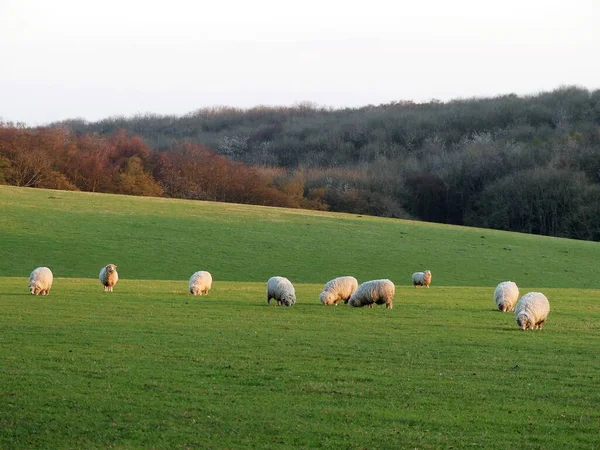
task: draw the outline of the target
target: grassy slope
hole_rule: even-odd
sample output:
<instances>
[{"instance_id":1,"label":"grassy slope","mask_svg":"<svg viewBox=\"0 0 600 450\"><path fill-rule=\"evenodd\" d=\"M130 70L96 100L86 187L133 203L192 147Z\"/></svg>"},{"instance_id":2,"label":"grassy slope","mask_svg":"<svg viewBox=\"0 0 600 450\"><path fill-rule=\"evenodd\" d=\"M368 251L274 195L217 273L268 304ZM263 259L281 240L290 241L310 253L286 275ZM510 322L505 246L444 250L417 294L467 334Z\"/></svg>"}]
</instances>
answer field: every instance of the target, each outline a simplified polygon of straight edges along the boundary
<instances>
[{"instance_id":1,"label":"grassy slope","mask_svg":"<svg viewBox=\"0 0 600 450\"><path fill-rule=\"evenodd\" d=\"M481 447L490 448L593 448L600 445L597 341L600 337L600 293L594 276L599 244L363 217L192 202L32 190L0 187L0 377L0 448L96 448L114 446L121 448L238 448L242 447L417 448ZM361 280L389 276L399 286L393 311L323 307L316 300L323 281L349 272ZM496 282L510 277L519 283L521 290L542 289L551 299L552 311L546 330L520 333L512 315L493 311L491 293ZM276 272L297 281L298 303L291 309L264 306L265 279ZM40 263L50 266L58 277L50 297L32 297L27 293L25 276ZM192 270L209 269L217 280L209 297L195 298L186 294L187 280ZM95 276L107 261L119 264L122 277L113 294L104 294ZM407 285L412 271L428 267L435 273L432 289L415 289Z\"/></svg>"},{"instance_id":2,"label":"grassy slope","mask_svg":"<svg viewBox=\"0 0 600 450\"><path fill-rule=\"evenodd\" d=\"M340 274L354 274L360 281L378 278L391 278L397 285L409 283L413 271L432 269L434 285L494 286L500 281L508 279L531 286L600 288L600 278L589 275L600 257L600 244L596 243L380 218L214 203L26 189L0 186L0 229L2 233L0 276L26 276L37 266L48 265L58 277L95 277L101 267L111 262L117 264L122 277L132 279L187 279L195 270L210 270L215 280L234 281L263 281L276 274L287 276L294 282L322 283Z\"/></svg>"}]
</instances>

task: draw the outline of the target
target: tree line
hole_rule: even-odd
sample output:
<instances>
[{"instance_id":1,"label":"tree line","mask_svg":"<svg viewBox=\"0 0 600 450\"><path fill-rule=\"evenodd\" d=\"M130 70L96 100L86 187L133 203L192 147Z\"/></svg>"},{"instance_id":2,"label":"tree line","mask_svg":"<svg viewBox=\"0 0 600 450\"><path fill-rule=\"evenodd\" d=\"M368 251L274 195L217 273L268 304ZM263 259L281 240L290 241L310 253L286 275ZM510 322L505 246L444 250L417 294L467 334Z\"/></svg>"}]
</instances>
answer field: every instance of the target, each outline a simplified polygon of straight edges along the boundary
<instances>
[{"instance_id":1,"label":"tree line","mask_svg":"<svg viewBox=\"0 0 600 450\"><path fill-rule=\"evenodd\" d=\"M199 144L188 142L173 145L167 152L160 152L150 149L141 138L123 131L104 136L94 133L76 134L66 128L56 127L44 127L32 129L7 123L0 123L0 183L18 186L148 196L160 196L289 207L326 208L298 195L293 186L283 183L276 185L273 180L256 169L239 162L232 161Z\"/></svg>"},{"instance_id":2,"label":"tree line","mask_svg":"<svg viewBox=\"0 0 600 450\"><path fill-rule=\"evenodd\" d=\"M145 173L154 181L161 195L324 209L483 227L592 240L600 240L600 90L592 91L577 87L562 87L553 91L529 96L505 95L492 98L460 99L447 102L434 101L419 104L403 101L357 108L333 109L306 103L288 107L258 107L247 109L224 107L204 108L183 116L140 115L128 118L112 117L96 122L75 119L49 125L48 130L60 130L72 140L134 140L145 147L148 155L142 155L128 168L128 158L115 158L117 174L109 185L113 188L128 186L122 179L126 173ZM223 172L199 185L200 171L209 165L207 155L224 166L237 167L239 178L253 178L262 188L253 190L264 196L248 198L223 194L223 178L232 176ZM177 163L178 158L187 158L188 164ZM207 190L208 184L220 186L215 190ZM200 153L191 156L191 148Z\"/></svg>"}]
</instances>

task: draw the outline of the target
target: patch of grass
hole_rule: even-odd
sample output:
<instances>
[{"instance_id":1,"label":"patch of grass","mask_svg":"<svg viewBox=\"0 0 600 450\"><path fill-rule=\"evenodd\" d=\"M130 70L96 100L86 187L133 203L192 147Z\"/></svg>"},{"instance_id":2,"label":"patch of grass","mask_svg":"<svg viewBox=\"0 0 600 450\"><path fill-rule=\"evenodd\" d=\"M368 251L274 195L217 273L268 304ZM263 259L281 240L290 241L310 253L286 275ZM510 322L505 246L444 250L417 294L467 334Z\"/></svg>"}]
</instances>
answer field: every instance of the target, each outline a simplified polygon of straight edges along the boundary
<instances>
[{"instance_id":1,"label":"patch of grass","mask_svg":"<svg viewBox=\"0 0 600 450\"><path fill-rule=\"evenodd\" d=\"M0 331L0 448L141 448L273 448L277 447L324 448L592 448L600 445L600 392L597 388L600 297L597 291L578 289L544 289L553 307L545 330L525 333L517 328L513 314L495 311L491 288L443 287L420 289L399 286L394 309L353 309L345 306L323 307L317 302L321 284L298 284L298 302L293 308L266 307L264 283L216 282L208 297L186 295L186 281L120 280L112 294L103 292L97 279L57 279L49 297L29 296L26 278L1 278ZM541 287L521 288L523 292Z\"/></svg>"},{"instance_id":2,"label":"patch of grass","mask_svg":"<svg viewBox=\"0 0 600 450\"><path fill-rule=\"evenodd\" d=\"M121 278L139 279L187 280L196 270L209 270L217 281L265 281L272 275L284 275L294 282L323 283L336 276L353 275L361 281L387 277L399 285L409 284L412 272L429 269L433 272L433 285L495 286L499 281L510 280L522 284L556 287L599 288L600 278L592 276L600 260L600 244L596 243L479 229L345 214L193 201L30 189L0 186L0 253L0 276L27 276L36 266L49 266L56 276L92 278L108 263L118 264Z\"/></svg>"}]
</instances>

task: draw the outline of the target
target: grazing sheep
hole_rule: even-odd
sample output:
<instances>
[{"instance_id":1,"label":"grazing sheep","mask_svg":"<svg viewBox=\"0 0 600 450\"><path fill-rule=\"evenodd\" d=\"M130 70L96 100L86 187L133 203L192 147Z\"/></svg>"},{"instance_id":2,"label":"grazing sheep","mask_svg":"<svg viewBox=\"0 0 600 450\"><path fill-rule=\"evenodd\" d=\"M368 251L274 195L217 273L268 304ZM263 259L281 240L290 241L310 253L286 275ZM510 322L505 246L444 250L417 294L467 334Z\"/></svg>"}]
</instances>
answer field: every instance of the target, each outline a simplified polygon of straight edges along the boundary
<instances>
[{"instance_id":1,"label":"grazing sheep","mask_svg":"<svg viewBox=\"0 0 600 450\"><path fill-rule=\"evenodd\" d=\"M207 295L210 290L212 286L212 277L210 273L206 271L199 271L194 273L191 277L189 281L189 290L191 294L196 295Z\"/></svg>"},{"instance_id":2,"label":"grazing sheep","mask_svg":"<svg viewBox=\"0 0 600 450\"><path fill-rule=\"evenodd\" d=\"M544 294L537 292L530 292L521 297L516 306L515 313L516 321L518 325L522 330L533 329L542 329L550 310L548 299Z\"/></svg>"},{"instance_id":3,"label":"grazing sheep","mask_svg":"<svg viewBox=\"0 0 600 450\"><path fill-rule=\"evenodd\" d=\"M45 295L49 294L53 281L53 275L50 269L46 267L38 267L30 274L29 283L29 287L31 295Z\"/></svg>"},{"instance_id":4,"label":"grazing sheep","mask_svg":"<svg viewBox=\"0 0 600 450\"><path fill-rule=\"evenodd\" d=\"M109 264L101 269L99 275L99 279L101 283L104 287L104 292L113 292L113 286L117 283L118 279L117 266L113 264Z\"/></svg>"},{"instance_id":5,"label":"grazing sheep","mask_svg":"<svg viewBox=\"0 0 600 450\"><path fill-rule=\"evenodd\" d=\"M295 304L296 300L295 290L291 282L286 277L276 276L269 279L267 285L267 305L269 305L271 299L276 300L278 305L291 306Z\"/></svg>"},{"instance_id":6,"label":"grazing sheep","mask_svg":"<svg viewBox=\"0 0 600 450\"><path fill-rule=\"evenodd\" d=\"M327 306L332 304L337 306L337 303L342 300L347 304L351 295L356 291L358 284L356 278L349 276L343 276L331 280L325 284L319 298L322 304Z\"/></svg>"},{"instance_id":7,"label":"grazing sheep","mask_svg":"<svg viewBox=\"0 0 600 450\"><path fill-rule=\"evenodd\" d=\"M368 305L371 309L374 304L386 304L386 309L392 309L395 292L395 286L393 282L388 279L379 279L365 282L359 285L357 289L350 298L348 304L354 307L362 307Z\"/></svg>"},{"instance_id":8,"label":"grazing sheep","mask_svg":"<svg viewBox=\"0 0 600 450\"><path fill-rule=\"evenodd\" d=\"M513 311L516 303L519 297L519 291L517 286L515 282L509 281L506 281L499 283L494 292L494 300L496 304L499 311L506 312Z\"/></svg>"},{"instance_id":9,"label":"grazing sheep","mask_svg":"<svg viewBox=\"0 0 600 450\"><path fill-rule=\"evenodd\" d=\"M425 286L428 288L431 282L432 277L431 272L430 270L426 270L423 272L417 272L412 275L412 279L414 287L421 286Z\"/></svg>"}]
</instances>

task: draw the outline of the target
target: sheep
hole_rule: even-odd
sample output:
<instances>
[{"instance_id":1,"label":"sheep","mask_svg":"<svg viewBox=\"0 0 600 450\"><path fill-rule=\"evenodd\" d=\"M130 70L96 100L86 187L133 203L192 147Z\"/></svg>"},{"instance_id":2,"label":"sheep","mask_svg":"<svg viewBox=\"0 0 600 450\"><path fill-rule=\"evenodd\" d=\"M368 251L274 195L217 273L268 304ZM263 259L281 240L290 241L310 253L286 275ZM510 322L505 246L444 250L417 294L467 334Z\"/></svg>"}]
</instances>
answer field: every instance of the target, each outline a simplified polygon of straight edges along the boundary
<instances>
[{"instance_id":1,"label":"sheep","mask_svg":"<svg viewBox=\"0 0 600 450\"><path fill-rule=\"evenodd\" d=\"M322 304L327 306L332 304L337 306L337 303L342 300L347 304L351 295L356 291L358 284L356 278L349 276L343 276L331 280L325 284L319 297Z\"/></svg>"},{"instance_id":2,"label":"sheep","mask_svg":"<svg viewBox=\"0 0 600 450\"><path fill-rule=\"evenodd\" d=\"M117 266L113 264L109 264L101 269L99 275L99 279L101 283L104 287L104 292L113 292L113 286L117 283L118 279Z\"/></svg>"},{"instance_id":3,"label":"sheep","mask_svg":"<svg viewBox=\"0 0 600 450\"><path fill-rule=\"evenodd\" d=\"M504 312L508 312L513 311L516 303L519 297L519 291L517 286L515 282L509 281L505 281L500 283L499 283L494 292L494 300L496 304L499 311Z\"/></svg>"},{"instance_id":4,"label":"sheep","mask_svg":"<svg viewBox=\"0 0 600 450\"><path fill-rule=\"evenodd\" d=\"M518 302L515 309L515 316L517 324L522 330L533 329L542 329L550 310L548 299L544 294L537 292L529 292L522 297Z\"/></svg>"},{"instance_id":5,"label":"sheep","mask_svg":"<svg viewBox=\"0 0 600 450\"><path fill-rule=\"evenodd\" d=\"M386 304L386 309L392 309L395 292L395 286L393 282L388 279L379 279L365 282L359 285L356 291L353 293L348 302L349 305L355 307L362 307L368 305L371 309L374 304Z\"/></svg>"},{"instance_id":6,"label":"sheep","mask_svg":"<svg viewBox=\"0 0 600 450\"><path fill-rule=\"evenodd\" d=\"M194 295L207 295L210 290L212 286L212 277L210 273L206 271L196 271L191 277L189 281L189 292Z\"/></svg>"},{"instance_id":7,"label":"sheep","mask_svg":"<svg viewBox=\"0 0 600 450\"><path fill-rule=\"evenodd\" d=\"M426 286L428 289L431 282L432 277L431 272L430 270L426 270L423 272L417 272L412 275L412 279L414 287L421 286Z\"/></svg>"},{"instance_id":8,"label":"sheep","mask_svg":"<svg viewBox=\"0 0 600 450\"><path fill-rule=\"evenodd\" d=\"M49 268L45 267L38 267L30 273L29 283L29 287L31 295L45 295L49 294L51 288L53 283L53 274Z\"/></svg>"},{"instance_id":9,"label":"sheep","mask_svg":"<svg viewBox=\"0 0 600 450\"><path fill-rule=\"evenodd\" d=\"M276 300L278 305L291 306L295 304L296 300L295 290L291 282L286 277L276 276L270 278L267 283L267 305L269 305L271 299Z\"/></svg>"}]
</instances>

